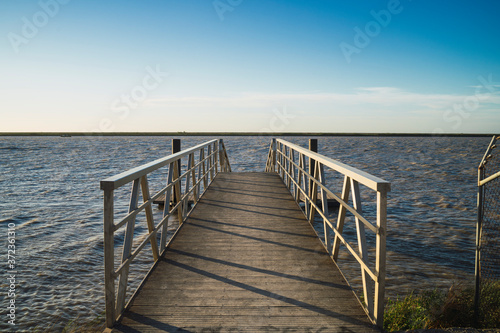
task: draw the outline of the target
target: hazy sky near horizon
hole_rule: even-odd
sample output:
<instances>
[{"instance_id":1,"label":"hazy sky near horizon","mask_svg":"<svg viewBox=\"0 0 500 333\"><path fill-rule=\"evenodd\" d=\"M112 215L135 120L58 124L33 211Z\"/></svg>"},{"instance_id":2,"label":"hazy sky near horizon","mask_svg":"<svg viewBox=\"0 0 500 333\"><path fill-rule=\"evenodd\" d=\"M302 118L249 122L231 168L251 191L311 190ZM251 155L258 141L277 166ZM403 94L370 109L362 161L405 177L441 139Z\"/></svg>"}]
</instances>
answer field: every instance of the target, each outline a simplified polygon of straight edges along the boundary
<instances>
[{"instance_id":1,"label":"hazy sky near horizon","mask_svg":"<svg viewBox=\"0 0 500 333\"><path fill-rule=\"evenodd\" d=\"M0 92L0 132L98 131L165 131L346 132L499 133L500 126L500 1L472 1L393 0L387 1L279 0L271 1L241 0L146 0L142 1L50 0L33 1L6 0L0 2L1 61Z\"/></svg>"}]
</instances>

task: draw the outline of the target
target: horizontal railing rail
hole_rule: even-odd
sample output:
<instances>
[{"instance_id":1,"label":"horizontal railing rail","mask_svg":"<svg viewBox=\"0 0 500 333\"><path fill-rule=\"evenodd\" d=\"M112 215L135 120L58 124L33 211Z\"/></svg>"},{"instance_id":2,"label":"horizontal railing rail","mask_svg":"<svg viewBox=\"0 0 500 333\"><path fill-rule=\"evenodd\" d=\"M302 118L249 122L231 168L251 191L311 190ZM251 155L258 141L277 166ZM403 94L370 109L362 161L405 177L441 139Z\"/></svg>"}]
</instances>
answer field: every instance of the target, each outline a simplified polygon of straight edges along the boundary
<instances>
[{"instance_id":1,"label":"horizontal railing rail","mask_svg":"<svg viewBox=\"0 0 500 333\"><path fill-rule=\"evenodd\" d=\"M109 329L113 326L126 307L129 270L130 265L147 244L151 245L153 259L155 263L167 248L167 231L170 217L176 215L181 226L200 198L219 172L230 172L231 168L222 139L208 141L191 148L173 154L105 179L100 182L101 188L104 192L104 258L105 280L106 324ZM115 190L127 184L131 184L131 193L127 214L115 223L114 201ZM149 186L148 175L164 167L168 167L166 174L166 186L151 196ZM136 228L136 218L140 212L145 212L148 234L140 243L134 247L134 232ZM115 239L117 231L125 227L120 264L115 269ZM163 215L161 220L155 224L152 208L153 202L164 195ZM141 191L143 203L139 204L139 191ZM193 204L189 210L188 203L191 199ZM187 166L183 173L182 162ZM160 232L160 243L158 247L158 236ZM115 283L118 278L118 284Z\"/></svg>"},{"instance_id":2,"label":"horizontal railing rail","mask_svg":"<svg viewBox=\"0 0 500 333\"><path fill-rule=\"evenodd\" d=\"M360 265L363 288L364 307L372 321L379 327L383 327L384 297L385 292L386 258L387 194L390 190L390 183L384 180L352 167L284 140L274 138L271 143L266 164L266 172L277 172L280 176L298 203L304 202L303 211L309 222L313 223L315 216L319 215L323 221L325 247L334 261L338 261L340 245L342 243ZM376 222L372 223L363 214L360 189L361 184L376 192ZM337 195L328 188L324 172L329 169L343 175L344 180L341 194ZM357 247L346 240L343 233L347 212L351 213L354 217L357 231ZM369 251L366 236L366 228L376 235L375 254L375 267L371 266L368 256ZM329 218L328 199L336 200L339 205L338 213L335 219ZM348 204L351 195L352 206Z\"/></svg>"}]
</instances>

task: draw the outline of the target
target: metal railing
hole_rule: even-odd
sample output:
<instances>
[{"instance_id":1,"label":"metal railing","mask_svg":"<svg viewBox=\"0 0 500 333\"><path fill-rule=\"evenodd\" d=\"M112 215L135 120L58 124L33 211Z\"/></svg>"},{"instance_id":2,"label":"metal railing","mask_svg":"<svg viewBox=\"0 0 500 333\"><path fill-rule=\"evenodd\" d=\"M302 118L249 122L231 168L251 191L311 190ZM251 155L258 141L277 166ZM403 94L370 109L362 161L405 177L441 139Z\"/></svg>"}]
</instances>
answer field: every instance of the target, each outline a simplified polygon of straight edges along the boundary
<instances>
[{"instance_id":1,"label":"metal railing","mask_svg":"<svg viewBox=\"0 0 500 333\"><path fill-rule=\"evenodd\" d=\"M477 198L478 215L476 229L476 256L475 279L475 319L477 320L479 312L481 281L487 280L492 281L497 281L500 277L500 247L498 241L500 238L500 153L495 150L497 141L500 140L500 136L493 136L493 137L478 167L478 193Z\"/></svg>"},{"instance_id":2,"label":"metal railing","mask_svg":"<svg viewBox=\"0 0 500 333\"><path fill-rule=\"evenodd\" d=\"M277 172L294 197L297 203L304 202L303 212L311 224L314 220L314 216L319 215L323 221L326 249L334 261L338 260L340 244L343 244L360 265L363 288L364 308L371 320L379 327L383 327L384 300L386 269L386 254L387 194L390 190L390 183L379 178L304 148L281 139L273 139L270 146L265 172ZM363 215L360 188L360 183L376 193L376 224L369 222ZM344 178L343 182L342 193L338 195L332 192L327 186L325 175L325 168L341 174ZM343 230L348 212L354 216L357 233L357 251L355 245L350 244L343 235ZM374 233L376 238L375 249L375 268L369 261L369 250L366 238L366 229ZM340 204L336 219L329 219L328 199L332 198ZM352 199L352 206L348 204L350 195ZM318 189L320 198L318 202Z\"/></svg>"},{"instance_id":3,"label":"metal railing","mask_svg":"<svg viewBox=\"0 0 500 333\"><path fill-rule=\"evenodd\" d=\"M126 307L129 266L145 246L150 243L155 264L166 249L167 245L167 231L169 218L176 213L181 226L189 215L201 196L214 179L218 172L230 172L231 169L222 139L208 141L199 145L159 159L141 166L108 178L100 182L101 188L104 192L104 259L105 281L106 326L111 329ZM115 224L114 204L115 190L127 184L132 184L128 213ZM168 167L166 186L151 196L147 175L163 167ZM148 232L147 236L134 248L133 244L136 218L140 212L145 212ZM115 239L117 231L126 227L119 267L115 268ZM163 218L155 224L152 208L153 201L165 195L163 210ZM181 161L187 164L186 170L182 174ZM139 189L141 189L143 203L139 204ZM192 200L194 204L189 210L188 200ZM159 247L157 234L161 233ZM119 278L117 287L114 281Z\"/></svg>"}]
</instances>

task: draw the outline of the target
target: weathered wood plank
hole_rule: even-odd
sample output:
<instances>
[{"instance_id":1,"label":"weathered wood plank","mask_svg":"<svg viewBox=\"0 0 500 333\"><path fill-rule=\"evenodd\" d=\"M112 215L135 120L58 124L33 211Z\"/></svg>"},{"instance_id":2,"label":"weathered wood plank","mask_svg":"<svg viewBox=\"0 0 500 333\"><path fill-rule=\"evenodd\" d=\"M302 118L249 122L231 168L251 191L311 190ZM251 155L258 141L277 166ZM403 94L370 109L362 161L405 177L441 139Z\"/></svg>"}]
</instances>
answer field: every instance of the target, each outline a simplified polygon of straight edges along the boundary
<instances>
[{"instance_id":1,"label":"weathered wood plank","mask_svg":"<svg viewBox=\"0 0 500 333\"><path fill-rule=\"evenodd\" d=\"M118 332L189 331L194 332L211 331L274 332L288 330L299 332L347 332L378 332L369 319L294 200L276 173L220 173L210 186L165 252L124 314L114 331Z\"/></svg>"}]
</instances>

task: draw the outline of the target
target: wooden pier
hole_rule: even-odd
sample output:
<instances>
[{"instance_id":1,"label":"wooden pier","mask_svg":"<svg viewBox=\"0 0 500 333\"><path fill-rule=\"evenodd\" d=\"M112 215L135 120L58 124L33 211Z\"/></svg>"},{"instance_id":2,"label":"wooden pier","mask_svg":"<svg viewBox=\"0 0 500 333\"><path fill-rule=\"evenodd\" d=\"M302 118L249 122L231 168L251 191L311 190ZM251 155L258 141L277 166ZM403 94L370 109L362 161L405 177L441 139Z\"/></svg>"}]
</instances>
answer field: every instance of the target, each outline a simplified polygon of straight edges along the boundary
<instances>
[{"instance_id":1,"label":"wooden pier","mask_svg":"<svg viewBox=\"0 0 500 333\"><path fill-rule=\"evenodd\" d=\"M105 250L109 256L111 237L115 230L127 224L127 230L133 230L133 221L140 210L146 210L150 235L132 252L132 236L125 236L121 264L117 270L114 264L106 266L107 332L380 332L380 311L373 305L381 300L368 300L368 308L364 308L355 295L334 261L336 242L342 242L352 250L339 233L324 245L311 226L309 217L328 210L328 199L335 197L340 200L339 219L341 230L346 211L341 203L346 203L350 185L345 185L341 198L325 190L319 191L324 203L322 208L316 205L317 198L309 196L308 182L302 162L296 163L296 186L290 187L279 172L269 172L272 163L268 163L268 172L236 173L231 172L223 144L211 142L207 153L199 146L164 161L155 161L154 165L170 165L167 186L151 198L146 178L135 169L100 182L105 192ZM148 241L156 258L155 265L125 306L126 284L129 264ZM115 225L109 210L110 189L133 180L129 214ZM363 279L368 286L367 296L383 297L383 266L378 264L379 273L375 274L365 265ZM175 190L180 200L164 207L164 218L156 225L147 211L158 197L165 194L165 202L170 202ZM183 223L168 243L163 236L168 217L176 212ZM184 174L178 169L177 159L188 155L189 165ZM318 155L316 180L319 186L313 189L317 193L324 179ZM275 166L285 165L277 150L269 155ZM144 202L139 207L137 197L141 185ZM301 195L310 199L302 208L298 205ZM185 190L181 192L179 180L186 176ZM195 203L189 212L186 203L190 197ZM193 151L201 151L197 164L194 159ZM364 243L360 245L359 257L363 260ZM370 285L367 281L372 274L376 281ZM115 278L119 279L117 294L115 294ZM351 191L356 202L356 184ZM380 184L388 184L378 179L371 177ZM158 239L157 234L161 229L162 237ZM379 225L377 235L382 233Z\"/></svg>"}]
</instances>

